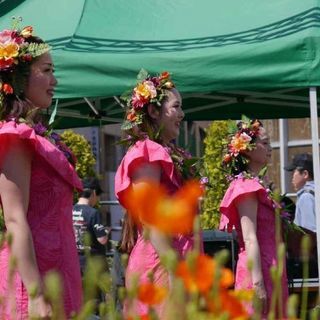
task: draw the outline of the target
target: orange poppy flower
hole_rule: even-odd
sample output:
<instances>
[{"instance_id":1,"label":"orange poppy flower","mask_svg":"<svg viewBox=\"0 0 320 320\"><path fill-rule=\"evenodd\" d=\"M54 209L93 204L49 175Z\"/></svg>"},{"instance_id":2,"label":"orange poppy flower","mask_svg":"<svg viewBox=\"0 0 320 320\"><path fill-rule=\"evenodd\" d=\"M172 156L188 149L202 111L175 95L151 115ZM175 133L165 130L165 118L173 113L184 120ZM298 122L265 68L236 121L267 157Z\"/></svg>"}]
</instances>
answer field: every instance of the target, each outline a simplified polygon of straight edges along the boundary
<instances>
[{"instance_id":1,"label":"orange poppy flower","mask_svg":"<svg viewBox=\"0 0 320 320\"><path fill-rule=\"evenodd\" d=\"M226 289L233 285L234 281L234 277L233 273L230 269L226 268L222 268L221 271L221 275L220 279L219 286Z\"/></svg>"},{"instance_id":2,"label":"orange poppy flower","mask_svg":"<svg viewBox=\"0 0 320 320\"><path fill-rule=\"evenodd\" d=\"M198 203L198 198L202 195L203 191L198 181L189 181L175 194L171 196L167 194L166 189L160 185L150 181L144 181L135 186L134 188L131 187L125 192L123 204L135 220L157 228L159 230L168 234L187 234L191 232L193 228L194 219L197 213Z\"/></svg>"},{"instance_id":3,"label":"orange poppy flower","mask_svg":"<svg viewBox=\"0 0 320 320\"><path fill-rule=\"evenodd\" d=\"M137 320L135 319L142 320L149 320L153 319L147 314L145 314L140 316L137 318L138 317L134 317L130 316L125 319L127 320Z\"/></svg>"},{"instance_id":4,"label":"orange poppy flower","mask_svg":"<svg viewBox=\"0 0 320 320\"><path fill-rule=\"evenodd\" d=\"M150 283L145 283L140 285L138 289L138 299L145 304L150 305L155 305L161 303L167 295L168 291L167 288L158 286L153 283L149 282Z\"/></svg>"},{"instance_id":5,"label":"orange poppy flower","mask_svg":"<svg viewBox=\"0 0 320 320\"><path fill-rule=\"evenodd\" d=\"M122 200L123 202L123 206L128 210L128 214L130 214L136 222L140 222L141 217L148 214L144 211L152 210L151 215L154 209L154 205L160 201L165 197L166 197L166 193L165 188L160 185L158 185L151 181L145 180L147 181L142 181L133 187L132 184L125 192ZM152 199L152 201L145 201L148 199Z\"/></svg>"},{"instance_id":6,"label":"orange poppy flower","mask_svg":"<svg viewBox=\"0 0 320 320\"><path fill-rule=\"evenodd\" d=\"M218 297L214 296L210 297L207 295L206 300L208 308L208 311L216 315L227 312L229 315L230 319L238 319L245 320L250 319L248 314L240 300L235 297L232 292L224 289L220 289L218 295Z\"/></svg>"},{"instance_id":7,"label":"orange poppy flower","mask_svg":"<svg viewBox=\"0 0 320 320\"><path fill-rule=\"evenodd\" d=\"M198 292L204 293L208 292L211 288L213 283L214 275L215 261L210 257L206 255L202 254L198 256L197 255L196 259L192 265L186 261L181 261L178 265L175 273L177 277L180 277L183 281L186 288L189 292L195 292L200 291Z\"/></svg>"},{"instance_id":8,"label":"orange poppy flower","mask_svg":"<svg viewBox=\"0 0 320 320\"><path fill-rule=\"evenodd\" d=\"M176 271L176 276L182 278L183 281L186 288L189 292L196 292L207 293L212 287L214 282L216 270L216 264L214 260L207 255L202 254L197 257L193 264L185 261L181 261L178 265ZM221 288L228 288L234 283L234 279L233 274L231 270L226 268L221 268L220 271L218 287Z\"/></svg>"}]
</instances>

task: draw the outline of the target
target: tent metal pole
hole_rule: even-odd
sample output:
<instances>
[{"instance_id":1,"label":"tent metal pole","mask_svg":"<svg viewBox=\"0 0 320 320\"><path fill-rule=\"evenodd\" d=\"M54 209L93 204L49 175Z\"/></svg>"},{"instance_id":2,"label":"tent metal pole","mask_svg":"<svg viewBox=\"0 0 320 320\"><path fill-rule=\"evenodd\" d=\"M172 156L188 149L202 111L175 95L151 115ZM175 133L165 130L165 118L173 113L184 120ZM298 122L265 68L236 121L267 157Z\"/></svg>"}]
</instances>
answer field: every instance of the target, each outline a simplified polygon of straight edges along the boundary
<instances>
[{"instance_id":1,"label":"tent metal pole","mask_svg":"<svg viewBox=\"0 0 320 320\"><path fill-rule=\"evenodd\" d=\"M318 125L317 102L317 87L310 87L309 90L310 105L311 127L312 141L313 163L314 174L315 188L315 207L316 215L317 245L318 267L318 283L319 281L318 289L320 295L320 173L319 150L319 142Z\"/></svg>"},{"instance_id":2,"label":"tent metal pole","mask_svg":"<svg viewBox=\"0 0 320 320\"><path fill-rule=\"evenodd\" d=\"M288 192L287 187L287 173L283 168L288 162L288 132L287 119L279 119L279 142L280 166L281 166L280 170L281 192L282 194L286 194Z\"/></svg>"},{"instance_id":3,"label":"tent metal pole","mask_svg":"<svg viewBox=\"0 0 320 320\"><path fill-rule=\"evenodd\" d=\"M89 99L85 97L83 97L83 98L89 106L94 113L98 116L99 116L99 113L95 108Z\"/></svg>"}]
</instances>

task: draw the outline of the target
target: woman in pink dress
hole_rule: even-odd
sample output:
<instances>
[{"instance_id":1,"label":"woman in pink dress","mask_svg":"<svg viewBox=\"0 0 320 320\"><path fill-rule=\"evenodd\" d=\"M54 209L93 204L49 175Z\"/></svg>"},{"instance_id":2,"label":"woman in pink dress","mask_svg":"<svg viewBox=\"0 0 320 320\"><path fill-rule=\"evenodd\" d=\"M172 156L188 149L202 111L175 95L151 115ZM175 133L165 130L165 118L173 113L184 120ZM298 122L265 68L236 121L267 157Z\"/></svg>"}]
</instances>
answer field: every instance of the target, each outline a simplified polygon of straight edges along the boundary
<instances>
[{"instance_id":1,"label":"woman in pink dress","mask_svg":"<svg viewBox=\"0 0 320 320\"><path fill-rule=\"evenodd\" d=\"M231 182L220 206L221 216L220 229L231 232L234 227L237 232L239 251L236 274L235 289L246 289L253 288L261 304L264 318L270 310L273 285L270 273L270 268L277 264L277 252L275 217L275 203L271 197L270 192L261 173L271 158L271 150L269 138L260 121L256 120L251 120L244 118L242 122L238 122L235 132L231 134L224 159L224 164L230 175ZM287 282L285 270L283 270L281 287L282 293L282 315L284 315L288 293L287 288ZM252 262L252 269L247 265Z\"/></svg>"},{"instance_id":2,"label":"woman in pink dress","mask_svg":"<svg viewBox=\"0 0 320 320\"><path fill-rule=\"evenodd\" d=\"M126 119L122 127L127 134L130 147L123 159L117 171L115 179L115 193L121 204L125 203L124 194L130 185L137 187L147 179L150 179L165 186L171 195L180 188L185 178L184 160L190 156L184 151L176 146L173 142L178 136L184 115L182 108L181 96L175 88L168 73L164 72L160 76L154 77L141 73L138 77L139 81L137 85L125 100L127 104ZM154 282L159 285L170 288L170 276L168 272L160 263L160 257L173 247L182 258L193 245L193 236L176 236L172 238L154 229L150 228L149 241L143 237L143 226L137 227L127 216L128 224L124 226L124 239L120 249L130 254L125 276L127 289L132 287L133 277L137 275L140 283L148 282L150 273L153 274ZM133 306L125 302L124 315L144 315L148 313L148 306L140 302L136 302ZM165 307L165 302L154 307L160 319L164 319ZM187 175L192 173L188 171Z\"/></svg>"},{"instance_id":3,"label":"woman in pink dress","mask_svg":"<svg viewBox=\"0 0 320 320\"><path fill-rule=\"evenodd\" d=\"M0 32L0 114L0 201L3 212L5 224L3 232L12 236L12 243L5 242L0 249L0 319L12 319L47 318L52 315L52 306L44 297L44 277L48 272L56 271L62 280L63 300L64 308L58 318L70 318L71 313L79 311L82 293L80 271L72 225L73 188L81 189L81 183L74 169L73 157L67 147L60 141L59 136L49 132L38 120L38 112L51 106L55 86L57 82L53 74L54 69L48 46L40 38L33 36L32 26L23 29L7 30ZM12 264L13 260L17 264L15 269Z\"/></svg>"}]
</instances>

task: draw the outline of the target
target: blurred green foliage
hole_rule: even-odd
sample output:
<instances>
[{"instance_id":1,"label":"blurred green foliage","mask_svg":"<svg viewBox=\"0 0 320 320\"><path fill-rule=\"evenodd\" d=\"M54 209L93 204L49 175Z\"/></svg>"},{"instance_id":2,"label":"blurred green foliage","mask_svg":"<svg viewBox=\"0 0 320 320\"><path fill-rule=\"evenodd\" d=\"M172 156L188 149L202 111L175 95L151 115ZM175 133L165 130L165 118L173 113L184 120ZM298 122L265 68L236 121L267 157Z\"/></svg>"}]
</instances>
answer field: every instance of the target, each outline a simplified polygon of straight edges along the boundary
<instances>
[{"instance_id":1,"label":"blurred green foliage","mask_svg":"<svg viewBox=\"0 0 320 320\"><path fill-rule=\"evenodd\" d=\"M204 165L207 177L209 180L209 186L207 189L202 206L201 225L203 229L213 229L218 228L220 216L219 208L220 204L228 185L226 180L224 171L222 169L222 152L228 132L228 121L213 121L211 125L206 130L206 137L204 140L205 149L204 154Z\"/></svg>"}]
</instances>

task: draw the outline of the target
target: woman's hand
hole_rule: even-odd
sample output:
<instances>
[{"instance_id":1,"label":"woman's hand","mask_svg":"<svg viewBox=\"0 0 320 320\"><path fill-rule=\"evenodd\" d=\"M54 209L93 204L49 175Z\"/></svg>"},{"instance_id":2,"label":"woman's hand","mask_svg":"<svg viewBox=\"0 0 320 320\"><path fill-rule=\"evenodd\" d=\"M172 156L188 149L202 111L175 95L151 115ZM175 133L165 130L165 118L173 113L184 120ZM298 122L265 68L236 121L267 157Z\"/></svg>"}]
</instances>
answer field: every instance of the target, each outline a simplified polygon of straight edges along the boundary
<instances>
[{"instance_id":1,"label":"woman's hand","mask_svg":"<svg viewBox=\"0 0 320 320\"><path fill-rule=\"evenodd\" d=\"M52 309L49 303L46 302L44 296L41 294L34 298L30 298L29 296L29 303L28 308L29 318L31 318L50 319L52 315Z\"/></svg>"}]
</instances>

